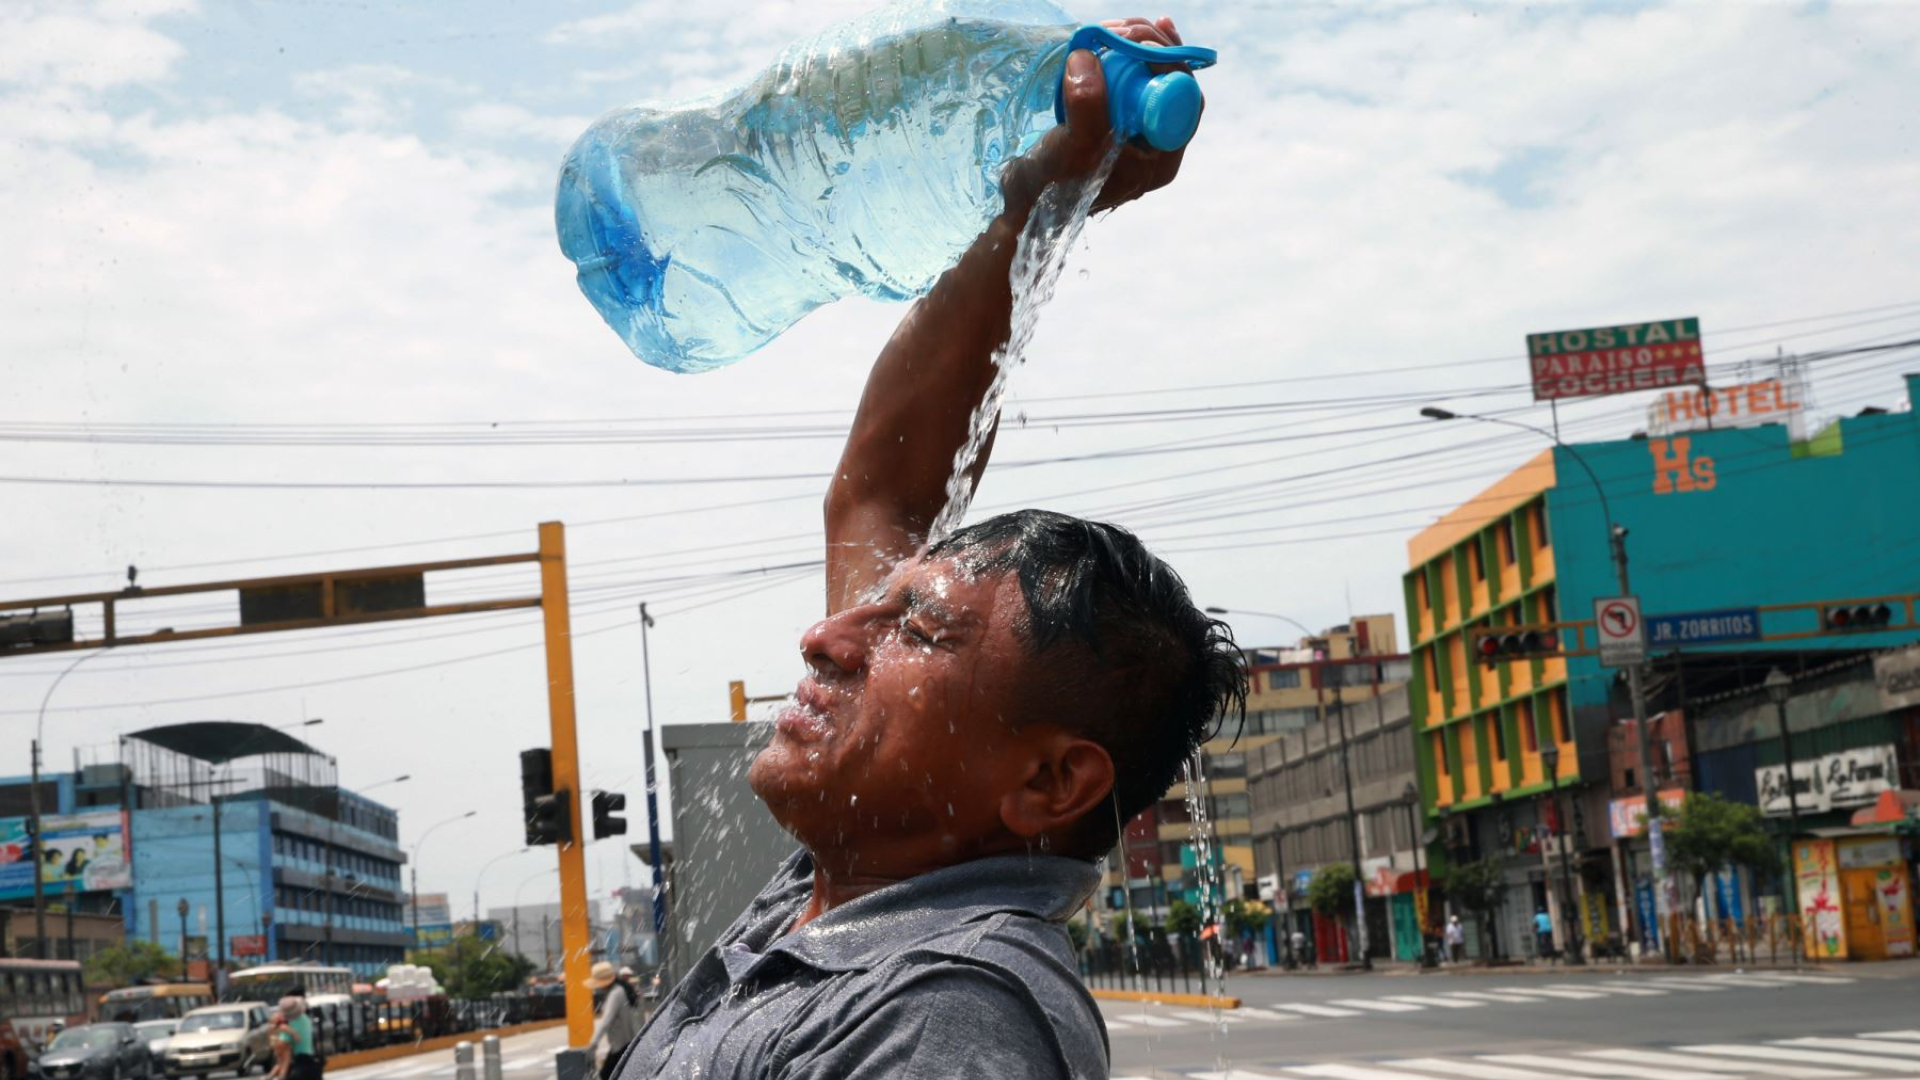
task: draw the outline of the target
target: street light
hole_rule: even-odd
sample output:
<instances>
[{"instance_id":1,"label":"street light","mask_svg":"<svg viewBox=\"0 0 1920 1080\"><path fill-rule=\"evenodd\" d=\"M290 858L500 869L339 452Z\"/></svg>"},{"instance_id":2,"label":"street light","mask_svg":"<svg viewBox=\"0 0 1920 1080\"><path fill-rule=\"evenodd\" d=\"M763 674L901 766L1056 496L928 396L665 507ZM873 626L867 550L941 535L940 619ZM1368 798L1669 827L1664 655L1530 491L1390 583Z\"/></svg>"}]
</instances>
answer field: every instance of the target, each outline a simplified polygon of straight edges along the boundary
<instances>
[{"instance_id":1,"label":"street light","mask_svg":"<svg viewBox=\"0 0 1920 1080\"><path fill-rule=\"evenodd\" d=\"M186 898L182 897L178 902L176 908L181 924L181 972L182 982L188 978L188 925L187 920L190 909L190 905Z\"/></svg>"},{"instance_id":2,"label":"street light","mask_svg":"<svg viewBox=\"0 0 1920 1080\"><path fill-rule=\"evenodd\" d=\"M473 889L473 902L475 935L478 936L481 919L479 892L481 883L487 870L500 861L529 853L533 848L524 846L523 848L501 854L483 865L476 877Z\"/></svg>"},{"instance_id":3,"label":"street light","mask_svg":"<svg viewBox=\"0 0 1920 1080\"><path fill-rule=\"evenodd\" d=\"M1772 668L1762 684L1767 697L1775 706L1780 739L1782 746L1789 810L1787 879L1794 911L1798 913L1797 874L1793 867L1793 840L1798 828L1797 782L1794 773L1795 762L1787 709L1787 705L1792 693L1792 679L1776 666Z\"/></svg>"},{"instance_id":4,"label":"street light","mask_svg":"<svg viewBox=\"0 0 1920 1080\"><path fill-rule=\"evenodd\" d=\"M1646 724L1647 713L1641 664L1633 664L1626 667L1634 723L1638 736L1638 763L1646 798L1647 828L1655 882L1656 914L1672 910L1676 898L1672 896L1661 820L1662 808L1654 775L1650 733ZM1436 420L1469 420L1513 427L1549 439L1578 463L1592 483L1608 528L1608 548L1615 571L1620 596L1632 596L1626 546L1627 530L1613 517L1603 484L1584 456L1555 432L1511 419L1464 413L1429 406L1420 409L1420 416Z\"/></svg>"},{"instance_id":5,"label":"street light","mask_svg":"<svg viewBox=\"0 0 1920 1080\"><path fill-rule=\"evenodd\" d=\"M1340 758L1344 784L1354 889L1355 930L1359 945L1360 965L1363 970L1372 970L1364 904L1364 874L1361 863L1361 848L1350 763L1350 747L1344 715L1344 685L1335 687L1334 710L1341 745ZM1237 614L1276 619L1297 627L1311 640L1319 636L1292 617L1276 613L1229 609L1210 605L1203 610L1211 614ZM1317 654L1314 664L1316 695L1323 695L1326 667Z\"/></svg>"},{"instance_id":6,"label":"street light","mask_svg":"<svg viewBox=\"0 0 1920 1080\"><path fill-rule=\"evenodd\" d=\"M1408 813L1416 895L1416 914L1419 927L1420 949L1420 963L1423 968L1436 966L1428 945L1428 927L1425 912L1421 910L1420 899L1428 894L1428 886L1422 881L1421 849L1424 845L1421 823L1421 799L1418 784L1409 780L1403 787L1401 799Z\"/></svg>"},{"instance_id":7,"label":"street light","mask_svg":"<svg viewBox=\"0 0 1920 1080\"><path fill-rule=\"evenodd\" d=\"M1573 894L1570 872L1571 855L1569 834L1564 825L1558 796L1559 778L1558 765L1560 754L1557 744L1549 740L1540 748L1540 756L1550 778L1549 800L1557 826L1552 831L1560 851L1561 876L1560 905L1564 934L1566 962L1572 967L1583 963L1576 919L1573 914Z\"/></svg>"},{"instance_id":8,"label":"street light","mask_svg":"<svg viewBox=\"0 0 1920 1080\"><path fill-rule=\"evenodd\" d=\"M418 870L420 851L426 840L435 831L443 826L476 816L477 811L471 810L432 824L415 842L410 868L410 905L412 909L413 936L415 949L420 947L419 899L418 886Z\"/></svg>"},{"instance_id":9,"label":"street light","mask_svg":"<svg viewBox=\"0 0 1920 1080\"><path fill-rule=\"evenodd\" d=\"M513 927L512 932L515 954L524 957L519 926L519 916L524 889L527 885L548 875L558 873L557 866L543 868L528 876L516 888L513 912ZM551 958L548 946L546 923L543 917L542 934L543 951L547 953L541 970L548 971L551 967Z\"/></svg>"},{"instance_id":10,"label":"street light","mask_svg":"<svg viewBox=\"0 0 1920 1080\"><path fill-rule=\"evenodd\" d=\"M643 653L643 679L647 724L643 742L649 857L649 864L653 882L652 915L656 943L665 942L665 902L654 749L654 725L651 687L648 631L656 622L648 612L646 603L642 602L639 607Z\"/></svg>"},{"instance_id":11,"label":"street light","mask_svg":"<svg viewBox=\"0 0 1920 1080\"><path fill-rule=\"evenodd\" d=\"M337 805L332 816L327 819L328 833L326 856L323 920L324 930L323 959L330 966L333 962L333 895L336 872L333 865L338 811ZM401 775L353 789L358 794L410 780L410 773Z\"/></svg>"},{"instance_id":12,"label":"street light","mask_svg":"<svg viewBox=\"0 0 1920 1080\"><path fill-rule=\"evenodd\" d=\"M31 749L31 772L29 798L30 812L30 849L33 866L33 901L36 942L36 959L48 959L48 942L45 919L44 872L44 859L42 851L42 817L40 795L40 774L41 752L44 741L44 718L54 691L78 666L90 659L110 652L110 647L84 653L62 670L48 686L38 711L35 734Z\"/></svg>"}]
</instances>

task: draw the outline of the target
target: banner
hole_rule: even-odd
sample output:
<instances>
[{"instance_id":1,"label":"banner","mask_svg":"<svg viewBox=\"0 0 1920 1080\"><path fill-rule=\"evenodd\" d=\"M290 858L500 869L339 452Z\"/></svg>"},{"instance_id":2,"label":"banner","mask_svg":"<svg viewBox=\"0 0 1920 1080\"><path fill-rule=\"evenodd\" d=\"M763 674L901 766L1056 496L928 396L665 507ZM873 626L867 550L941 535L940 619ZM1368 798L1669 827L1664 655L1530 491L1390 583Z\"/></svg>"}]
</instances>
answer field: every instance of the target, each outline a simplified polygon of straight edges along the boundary
<instances>
[{"instance_id":1,"label":"banner","mask_svg":"<svg viewBox=\"0 0 1920 1080\"><path fill-rule=\"evenodd\" d=\"M1880 793L1894 788L1897 760L1895 747L1890 743L1835 752L1807 761L1796 761L1793 766L1794 788L1793 800L1788 799L1785 765L1763 766L1754 771L1761 809L1767 816L1786 816L1796 807L1801 814L1873 803Z\"/></svg>"},{"instance_id":2,"label":"banner","mask_svg":"<svg viewBox=\"0 0 1920 1080\"><path fill-rule=\"evenodd\" d=\"M1647 818L1645 795L1633 795L1610 801L1609 806L1609 821L1610 835L1615 840L1643 835ZM1686 793L1684 789L1662 789L1659 794L1662 806L1667 816L1671 817L1681 809Z\"/></svg>"},{"instance_id":3,"label":"banner","mask_svg":"<svg viewBox=\"0 0 1920 1080\"><path fill-rule=\"evenodd\" d=\"M47 893L128 889L132 886L131 871L125 856L123 817L118 809L71 816L42 815L42 882ZM0 819L0 900L31 896L34 888L27 817Z\"/></svg>"},{"instance_id":4,"label":"banner","mask_svg":"<svg viewBox=\"0 0 1920 1080\"><path fill-rule=\"evenodd\" d=\"M1874 657L1874 673L1883 708L1888 712L1920 705L1920 646L1911 646L1902 650Z\"/></svg>"},{"instance_id":5,"label":"banner","mask_svg":"<svg viewBox=\"0 0 1920 1080\"><path fill-rule=\"evenodd\" d=\"M1830 840L1804 840L1795 842L1793 863L1804 931L1805 951L1809 959L1840 959L1846 957L1846 931L1841 906L1841 895L1835 844Z\"/></svg>"}]
</instances>

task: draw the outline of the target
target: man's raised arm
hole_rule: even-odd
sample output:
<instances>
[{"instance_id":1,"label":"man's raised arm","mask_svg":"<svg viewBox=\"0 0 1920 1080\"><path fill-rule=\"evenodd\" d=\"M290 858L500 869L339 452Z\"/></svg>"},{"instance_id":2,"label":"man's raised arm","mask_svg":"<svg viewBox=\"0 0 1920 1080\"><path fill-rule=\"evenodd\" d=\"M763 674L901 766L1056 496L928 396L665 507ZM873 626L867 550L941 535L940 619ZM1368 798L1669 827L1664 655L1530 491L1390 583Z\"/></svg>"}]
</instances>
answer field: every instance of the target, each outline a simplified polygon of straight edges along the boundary
<instances>
[{"instance_id":1,"label":"man's raised arm","mask_svg":"<svg viewBox=\"0 0 1920 1080\"><path fill-rule=\"evenodd\" d=\"M969 436L971 416L994 380L993 354L1008 341L1013 300L1009 276L1020 233L1047 183L1092 173L1110 144L1104 77L1093 53L1079 50L1068 59L1065 86L1067 123L1048 133L1032 152L1010 164L1002 181L1006 207L960 259L904 317L873 366L825 503L828 613L856 604L926 541L929 528L944 505L955 454ZM1126 147L1094 207L1111 208L1172 181L1182 153L1159 153ZM1180 44L1171 21L1121 20L1105 24L1132 40L1164 46ZM969 483L977 486L992 446L991 437L972 467Z\"/></svg>"}]
</instances>

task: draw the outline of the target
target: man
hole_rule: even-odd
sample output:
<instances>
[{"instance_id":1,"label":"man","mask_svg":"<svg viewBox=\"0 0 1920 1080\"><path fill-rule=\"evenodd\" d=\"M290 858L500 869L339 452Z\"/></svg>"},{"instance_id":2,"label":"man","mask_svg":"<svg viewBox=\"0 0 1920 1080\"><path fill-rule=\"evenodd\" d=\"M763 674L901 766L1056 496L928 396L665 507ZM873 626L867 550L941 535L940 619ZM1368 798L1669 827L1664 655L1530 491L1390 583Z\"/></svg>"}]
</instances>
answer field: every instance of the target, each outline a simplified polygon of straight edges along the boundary
<instances>
[{"instance_id":1,"label":"man","mask_svg":"<svg viewBox=\"0 0 1920 1080\"><path fill-rule=\"evenodd\" d=\"M1046 183L1090 174L1108 148L1104 83L1097 61L1084 51L1068 58L1067 121L1005 175L1006 211L910 312L876 361L825 504L828 615L800 640L809 672L748 773L752 788L803 847L663 1002L620 1065L620 1079L801 1080L1106 1078L1109 1060L1104 1024L1079 978L1064 924L1098 884L1096 861L1114 847L1122 821L1163 796L1196 746L1245 700L1244 666L1225 626L1199 612L1175 573L1121 529L1032 510L990 519L924 547L945 500L950 464L993 377L992 353L1009 337L1009 271L1024 222ZM1172 180L1180 157L1126 149L1096 204L1111 208ZM1171 21L1109 23L1137 42L1178 43Z\"/></svg>"},{"instance_id":2,"label":"man","mask_svg":"<svg viewBox=\"0 0 1920 1080\"><path fill-rule=\"evenodd\" d=\"M1465 956L1464 943L1464 930L1458 914L1450 915L1444 933L1444 940L1450 961L1455 964L1463 962Z\"/></svg>"},{"instance_id":3,"label":"man","mask_svg":"<svg viewBox=\"0 0 1920 1080\"><path fill-rule=\"evenodd\" d=\"M1540 907L1534 917L1534 928L1536 935L1537 954L1542 958L1552 959L1555 955L1553 943L1553 930L1552 921L1546 909Z\"/></svg>"}]
</instances>

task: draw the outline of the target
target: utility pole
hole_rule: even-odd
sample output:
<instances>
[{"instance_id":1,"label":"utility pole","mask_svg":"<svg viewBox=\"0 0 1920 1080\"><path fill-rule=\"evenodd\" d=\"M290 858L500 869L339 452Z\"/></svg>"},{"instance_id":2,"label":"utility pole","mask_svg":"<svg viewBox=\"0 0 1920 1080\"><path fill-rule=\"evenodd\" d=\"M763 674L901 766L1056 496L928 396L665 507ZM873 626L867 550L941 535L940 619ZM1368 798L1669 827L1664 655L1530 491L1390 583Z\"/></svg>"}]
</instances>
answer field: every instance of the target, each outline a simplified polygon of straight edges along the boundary
<instances>
[{"instance_id":1,"label":"utility pole","mask_svg":"<svg viewBox=\"0 0 1920 1080\"><path fill-rule=\"evenodd\" d=\"M1340 756L1345 790L1346 809L1354 878L1354 902L1357 938L1360 952L1360 965L1363 970L1372 970L1364 905L1364 877L1361 866L1361 847L1354 798L1350 759L1351 746L1349 742L1343 704L1343 687L1336 685L1334 689L1333 706L1341 744ZM1328 667L1322 662L1319 673L1323 682Z\"/></svg>"},{"instance_id":2,"label":"utility pole","mask_svg":"<svg viewBox=\"0 0 1920 1080\"><path fill-rule=\"evenodd\" d=\"M227 960L226 951L226 937L224 931L224 894L222 868L221 807L223 798L217 791L210 794L210 815L212 824L214 868L215 924L217 963L216 972L224 972ZM217 988L218 974L214 980Z\"/></svg>"},{"instance_id":3,"label":"utility pole","mask_svg":"<svg viewBox=\"0 0 1920 1080\"><path fill-rule=\"evenodd\" d=\"M1782 745L1789 810L1789 823L1787 839L1788 856L1785 877L1787 881L1793 913L1799 913L1799 904L1797 874L1793 862L1793 842L1798 830L1799 814L1797 798L1797 785L1794 773L1795 761L1788 718L1787 707L1792 691L1792 679L1777 667L1770 670L1763 684L1767 696L1775 706L1780 740Z\"/></svg>"},{"instance_id":4,"label":"utility pole","mask_svg":"<svg viewBox=\"0 0 1920 1080\"><path fill-rule=\"evenodd\" d=\"M646 711L646 727L643 745L650 870L653 878L652 918L657 954L664 960L665 928L665 881L662 864L654 748L655 734L650 674L649 629L656 623L648 612L646 602L639 604L643 653L643 681Z\"/></svg>"}]
</instances>

